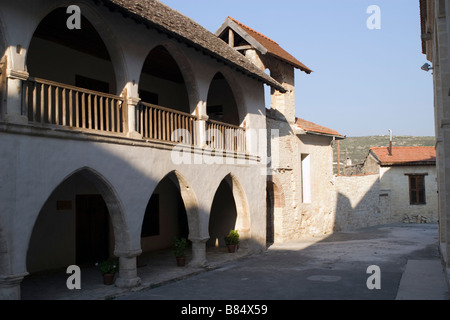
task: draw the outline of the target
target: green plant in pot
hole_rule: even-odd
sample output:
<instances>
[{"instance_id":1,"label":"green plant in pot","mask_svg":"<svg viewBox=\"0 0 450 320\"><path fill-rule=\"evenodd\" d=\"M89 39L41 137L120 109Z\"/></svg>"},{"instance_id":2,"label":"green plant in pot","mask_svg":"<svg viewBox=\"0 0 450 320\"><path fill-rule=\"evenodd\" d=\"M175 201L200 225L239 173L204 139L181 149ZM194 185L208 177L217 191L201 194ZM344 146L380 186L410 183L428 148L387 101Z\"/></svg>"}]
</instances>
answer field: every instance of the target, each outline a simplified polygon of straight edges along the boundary
<instances>
[{"instance_id":1,"label":"green plant in pot","mask_svg":"<svg viewBox=\"0 0 450 320\"><path fill-rule=\"evenodd\" d=\"M103 276L104 284L107 285L112 285L114 282L114 278L115 274L119 271L119 260L117 259L110 259L112 260L107 260L96 264L98 270Z\"/></svg>"},{"instance_id":2,"label":"green plant in pot","mask_svg":"<svg viewBox=\"0 0 450 320\"><path fill-rule=\"evenodd\" d=\"M186 238L174 238L173 243L173 251L177 261L177 265L180 267L184 267L186 262L186 260L185 253L188 246L188 242Z\"/></svg>"},{"instance_id":3,"label":"green plant in pot","mask_svg":"<svg viewBox=\"0 0 450 320\"><path fill-rule=\"evenodd\" d=\"M230 253L234 253L235 252L237 247L239 244L239 234L237 230L231 230L227 236L224 239L227 246L228 250Z\"/></svg>"}]
</instances>

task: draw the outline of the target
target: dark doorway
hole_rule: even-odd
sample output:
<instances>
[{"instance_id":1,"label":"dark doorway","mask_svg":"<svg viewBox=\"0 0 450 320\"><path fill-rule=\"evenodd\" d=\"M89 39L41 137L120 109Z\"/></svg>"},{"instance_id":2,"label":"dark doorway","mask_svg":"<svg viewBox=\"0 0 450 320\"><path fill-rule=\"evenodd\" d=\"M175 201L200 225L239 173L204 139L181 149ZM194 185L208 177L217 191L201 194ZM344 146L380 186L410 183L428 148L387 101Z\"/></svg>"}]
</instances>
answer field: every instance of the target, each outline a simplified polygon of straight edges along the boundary
<instances>
[{"instance_id":1,"label":"dark doorway","mask_svg":"<svg viewBox=\"0 0 450 320\"><path fill-rule=\"evenodd\" d=\"M76 195L76 263L79 265L83 264L100 262L109 258L109 215L107 207L101 195Z\"/></svg>"},{"instance_id":2,"label":"dark doorway","mask_svg":"<svg viewBox=\"0 0 450 320\"><path fill-rule=\"evenodd\" d=\"M273 244L274 244L274 212L273 185L269 184L266 191L266 197L267 215L266 220L267 218L266 241L266 245L269 246Z\"/></svg>"}]
</instances>

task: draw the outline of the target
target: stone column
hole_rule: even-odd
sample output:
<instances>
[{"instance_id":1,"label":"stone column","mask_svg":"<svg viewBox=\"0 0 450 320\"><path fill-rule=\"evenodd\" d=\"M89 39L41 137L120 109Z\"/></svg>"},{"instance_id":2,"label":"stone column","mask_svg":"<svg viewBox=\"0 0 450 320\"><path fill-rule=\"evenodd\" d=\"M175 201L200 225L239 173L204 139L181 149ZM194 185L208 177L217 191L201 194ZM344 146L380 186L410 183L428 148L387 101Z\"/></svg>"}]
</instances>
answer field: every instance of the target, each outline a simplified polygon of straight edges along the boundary
<instances>
[{"instance_id":1,"label":"stone column","mask_svg":"<svg viewBox=\"0 0 450 320\"><path fill-rule=\"evenodd\" d=\"M135 130L137 130L136 121L136 108L138 104L141 100L139 98L133 97L127 97L126 101L127 105L128 113L128 137L136 139L142 139L142 135Z\"/></svg>"},{"instance_id":2,"label":"stone column","mask_svg":"<svg viewBox=\"0 0 450 320\"><path fill-rule=\"evenodd\" d=\"M5 119L7 122L21 124L28 124L28 119L26 114L26 110L23 110L22 98L23 94L23 81L27 80L29 76L28 72L9 69L7 69L6 94L6 112Z\"/></svg>"},{"instance_id":3,"label":"stone column","mask_svg":"<svg viewBox=\"0 0 450 320\"><path fill-rule=\"evenodd\" d=\"M192 260L189 264L190 266L195 267L206 267L208 264L206 257L206 243L209 239L209 237L202 238L190 237L189 239L192 243Z\"/></svg>"},{"instance_id":4,"label":"stone column","mask_svg":"<svg viewBox=\"0 0 450 320\"><path fill-rule=\"evenodd\" d=\"M204 101L200 101L197 106L197 110L196 111L198 119L197 122L197 135L198 133L197 141L199 146L203 148L207 147L206 146L206 123L209 119L209 117L207 114L207 109L206 102Z\"/></svg>"},{"instance_id":5,"label":"stone column","mask_svg":"<svg viewBox=\"0 0 450 320\"><path fill-rule=\"evenodd\" d=\"M120 288L132 288L137 287L141 284L141 280L137 274L137 261L136 257L142 253L142 250L136 250L132 251L123 252L117 251L114 252L115 256L119 257L119 275L115 282L115 285Z\"/></svg>"},{"instance_id":6,"label":"stone column","mask_svg":"<svg viewBox=\"0 0 450 320\"><path fill-rule=\"evenodd\" d=\"M21 298L21 290L20 286L22 281L24 277L28 275L28 273L24 273L20 274L7 276L0 276L0 300L20 300Z\"/></svg>"}]
</instances>

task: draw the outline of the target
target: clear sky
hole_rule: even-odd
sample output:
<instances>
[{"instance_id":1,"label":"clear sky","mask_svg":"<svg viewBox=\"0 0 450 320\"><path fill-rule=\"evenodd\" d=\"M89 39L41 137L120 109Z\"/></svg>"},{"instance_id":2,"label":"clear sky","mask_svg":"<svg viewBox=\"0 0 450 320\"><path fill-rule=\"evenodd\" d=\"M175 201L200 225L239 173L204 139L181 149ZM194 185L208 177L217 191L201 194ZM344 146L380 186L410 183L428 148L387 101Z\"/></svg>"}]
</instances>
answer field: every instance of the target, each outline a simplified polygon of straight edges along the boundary
<instances>
[{"instance_id":1,"label":"clear sky","mask_svg":"<svg viewBox=\"0 0 450 320\"><path fill-rule=\"evenodd\" d=\"M315 72L310 75L296 71L296 113L298 117L334 129L347 136L387 135L390 128L395 135L434 136L433 90L432 73L423 72L420 68L426 62L426 57L421 53L419 0L255 0L160 0L164 3L193 19L211 32L216 32L228 15L269 37ZM369 30L366 22L372 15L366 11L371 4L380 7L380 29Z\"/></svg>"}]
</instances>

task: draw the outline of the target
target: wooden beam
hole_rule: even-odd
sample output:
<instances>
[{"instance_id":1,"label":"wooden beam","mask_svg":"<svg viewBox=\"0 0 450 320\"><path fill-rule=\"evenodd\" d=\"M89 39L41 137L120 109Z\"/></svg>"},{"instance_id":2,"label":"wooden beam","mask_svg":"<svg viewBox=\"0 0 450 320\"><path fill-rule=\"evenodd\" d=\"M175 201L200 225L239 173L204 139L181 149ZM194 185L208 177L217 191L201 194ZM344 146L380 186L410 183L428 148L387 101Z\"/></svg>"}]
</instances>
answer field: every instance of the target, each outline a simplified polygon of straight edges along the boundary
<instances>
[{"instance_id":1,"label":"wooden beam","mask_svg":"<svg viewBox=\"0 0 450 320\"><path fill-rule=\"evenodd\" d=\"M233 48L234 48L235 41L234 38L235 40L234 36L234 32L230 27L229 30L229 38L228 36L229 42L229 46Z\"/></svg>"},{"instance_id":2,"label":"wooden beam","mask_svg":"<svg viewBox=\"0 0 450 320\"><path fill-rule=\"evenodd\" d=\"M247 50L252 49L252 46L248 45L242 45L244 46L234 47L234 49L238 51L243 50Z\"/></svg>"}]
</instances>

